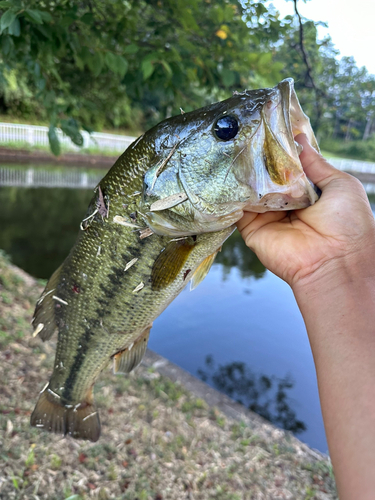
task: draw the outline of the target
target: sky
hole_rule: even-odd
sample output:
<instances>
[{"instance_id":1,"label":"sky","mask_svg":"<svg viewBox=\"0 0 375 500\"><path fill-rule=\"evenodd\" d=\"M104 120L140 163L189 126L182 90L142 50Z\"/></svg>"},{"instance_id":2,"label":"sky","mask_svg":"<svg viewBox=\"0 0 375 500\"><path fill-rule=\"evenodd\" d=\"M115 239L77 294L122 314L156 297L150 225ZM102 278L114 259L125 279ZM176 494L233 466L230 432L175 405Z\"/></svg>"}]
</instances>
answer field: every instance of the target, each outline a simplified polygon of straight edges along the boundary
<instances>
[{"instance_id":1,"label":"sky","mask_svg":"<svg viewBox=\"0 0 375 500\"><path fill-rule=\"evenodd\" d=\"M323 28L319 28L319 32L320 38L329 33L335 46L340 52L340 56L353 56L358 66L365 66L370 73L375 74L375 0L310 0L306 4L301 1L298 2L298 8L301 16L316 21L325 21L328 25L328 29ZM294 4L292 1L280 0L272 0L272 3L283 17L289 14L294 14Z\"/></svg>"}]
</instances>

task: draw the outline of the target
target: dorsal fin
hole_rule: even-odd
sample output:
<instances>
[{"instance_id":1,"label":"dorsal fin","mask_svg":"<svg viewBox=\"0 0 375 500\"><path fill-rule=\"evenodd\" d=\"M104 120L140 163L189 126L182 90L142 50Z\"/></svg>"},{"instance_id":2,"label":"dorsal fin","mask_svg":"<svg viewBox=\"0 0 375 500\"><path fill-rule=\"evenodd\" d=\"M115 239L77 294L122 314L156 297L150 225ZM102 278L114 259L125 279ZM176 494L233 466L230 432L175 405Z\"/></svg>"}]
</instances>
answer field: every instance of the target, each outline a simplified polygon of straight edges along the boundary
<instances>
[{"instance_id":1,"label":"dorsal fin","mask_svg":"<svg viewBox=\"0 0 375 500\"><path fill-rule=\"evenodd\" d=\"M160 290L171 284L181 271L196 243L191 238L187 239L184 239L176 241L171 241L156 259L152 269L151 277L153 290Z\"/></svg>"},{"instance_id":2,"label":"dorsal fin","mask_svg":"<svg viewBox=\"0 0 375 500\"><path fill-rule=\"evenodd\" d=\"M117 353L113 356L114 364L113 369L114 373L128 373L139 365L146 351L150 332L151 326L147 327L133 344L125 349Z\"/></svg>"},{"instance_id":3,"label":"dorsal fin","mask_svg":"<svg viewBox=\"0 0 375 500\"><path fill-rule=\"evenodd\" d=\"M213 253L204 259L194 272L192 276L190 288L192 290L194 289L201 283L208 273L212 265L219 250L218 250Z\"/></svg>"},{"instance_id":4,"label":"dorsal fin","mask_svg":"<svg viewBox=\"0 0 375 500\"><path fill-rule=\"evenodd\" d=\"M56 288L59 283L62 266L60 266L53 274L49 280L41 296L37 302L32 323L34 330L34 336L39 335L43 341L50 339L57 328L55 320L55 301L53 297Z\"/></svg>"}]
</instances>

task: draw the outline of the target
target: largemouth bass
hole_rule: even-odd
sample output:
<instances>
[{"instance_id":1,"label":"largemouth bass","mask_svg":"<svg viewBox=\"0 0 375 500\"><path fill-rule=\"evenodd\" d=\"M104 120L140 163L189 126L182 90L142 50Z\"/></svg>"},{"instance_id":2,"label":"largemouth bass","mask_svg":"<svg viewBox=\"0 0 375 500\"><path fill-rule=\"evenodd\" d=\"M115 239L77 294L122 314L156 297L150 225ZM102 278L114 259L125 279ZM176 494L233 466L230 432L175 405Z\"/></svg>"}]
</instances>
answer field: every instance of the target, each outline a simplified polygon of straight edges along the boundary
<instances>
[{"instance_id":1,"label":"largemouth bass","mask_svg":"<svg viewBox=\"0 0 375 500\"><path fill-rule=\"evenodd\" d=\"M42 391L31 418L31 425L50 431L94 441L100 436L100 420L93 401L93 386L101 371L112 361L115 372L129 372L140 363L146 349L152 322L182 290L190 280L195 288L206 275L223 243L233 231L245 208L258 212L304 208L318 200L314 187L306 177L299 162L299 148L293 137L300 132L305 132L313 146L318 147L308 119L301 108L293 88L293 80L287 79L273 88L241 92L224 101L165 120L137 139L120 157L96 189L74 246L64 263L55 271L37 303L33 321L34 333L46 342L57 329L58 337L54 369L50 380Z\"/></svg>"}]
</instances>

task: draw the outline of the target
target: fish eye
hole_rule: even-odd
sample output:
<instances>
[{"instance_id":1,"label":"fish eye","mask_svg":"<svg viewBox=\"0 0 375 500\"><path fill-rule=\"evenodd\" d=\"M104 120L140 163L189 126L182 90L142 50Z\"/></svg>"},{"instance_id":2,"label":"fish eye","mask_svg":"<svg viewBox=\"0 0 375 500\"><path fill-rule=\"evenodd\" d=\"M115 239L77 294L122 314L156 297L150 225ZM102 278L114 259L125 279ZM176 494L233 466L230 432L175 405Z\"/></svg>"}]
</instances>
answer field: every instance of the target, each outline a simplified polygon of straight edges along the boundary
<instances>
[{"instance_id":1,"label":"fish eye","mask_svg":"<svg viewBox=\"0 0 375 500\"><path fill-rule=\"evenodd\" d=\"M223 116L219 118L216 122L214 126L214 135L219 139L224 141L228 141L232 139L237 135L239 127L237 119L234 117L229 115L227 116Z\"/></svg>"}]
</instances>

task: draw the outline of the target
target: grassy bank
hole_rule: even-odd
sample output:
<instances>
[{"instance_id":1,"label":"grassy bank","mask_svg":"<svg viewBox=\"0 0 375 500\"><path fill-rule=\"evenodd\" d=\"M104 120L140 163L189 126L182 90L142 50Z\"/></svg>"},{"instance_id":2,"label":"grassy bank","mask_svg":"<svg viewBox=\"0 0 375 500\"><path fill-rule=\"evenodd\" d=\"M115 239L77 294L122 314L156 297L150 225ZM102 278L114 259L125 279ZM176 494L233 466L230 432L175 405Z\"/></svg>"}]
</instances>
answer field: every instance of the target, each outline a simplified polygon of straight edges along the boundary
<instances>
[{"instance_id":1,"label":"grassy bank","mask_svg":"<svg viewBox=\"0 0 375 500\"><path fill-rule=\"evenodd\" d=\"M88 148L78 148L77 150L73 150L61 144L61 155L67 154L92 155L101 155L106 156L115 157L119 156L120 152L115 152L109 148L90 147ZM53 156L49 146L39 145L32 145L27 142L7 142L5 143L0 143L0 147L8 149L12 149L16 151L41 152L47 153Z\"/></svg>"},{"instance_id":2,"label":"grassy bank","mask_svg":"<svg viewBox=\"0 0 375 500\"><path fill-rule=\"evenodd\" d=\"M330 157L338 157L346 159L351 159L363 161L375 162L375 139L372 138L365 141L359 140L354 140L346 142L328 139L321 141L321 149Z\"/></svg>"},{"instance_id":3,"label":"grassy bank","mask_svg":"<svg viewBox=\"0 0 375 500\"><path fill-rule=\"evenodd\" d=\"M337 498L330 461L310 451L291 436L266 424L252 426L229 418L160 374L155 369L142 366L129 376L114 376L107 370L96 385L95 395L104 428L100 440L94 444L48 434L29 427L29 418L39 392L48 379L53 363L54 341L44 343L30 336L30 322L34 304L43 285L11 265L4 255L0 256L0 499L73 500L94 499L141 500L194 499L221 500L264 499L329 500Z\"/></svg>"}]
</instances>

